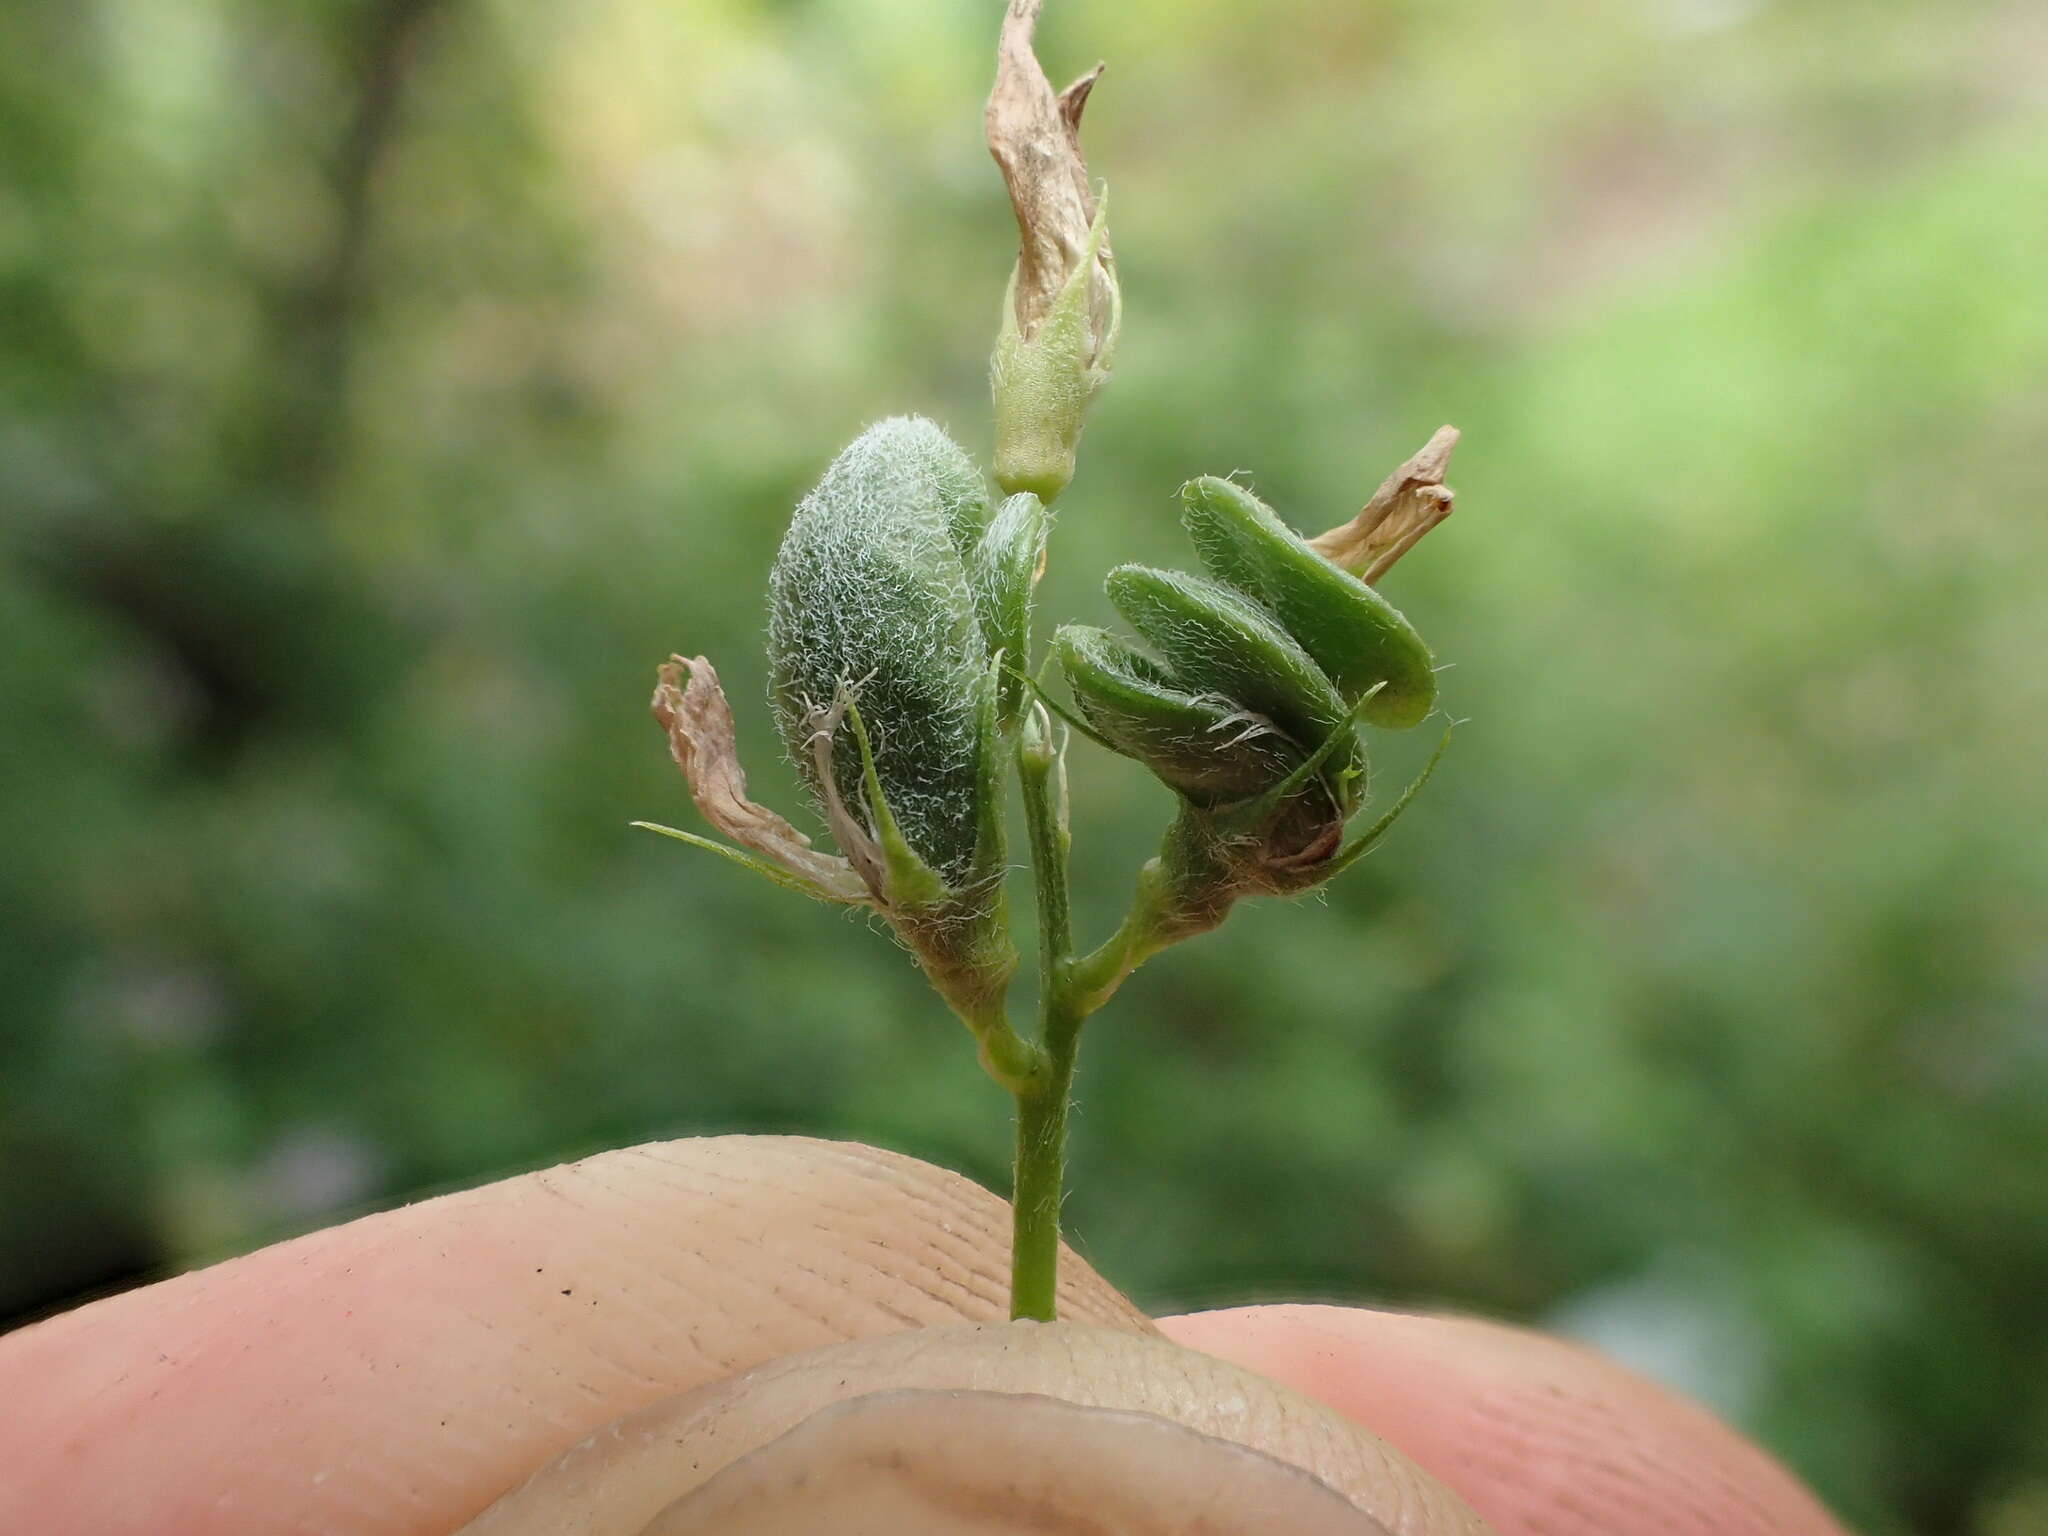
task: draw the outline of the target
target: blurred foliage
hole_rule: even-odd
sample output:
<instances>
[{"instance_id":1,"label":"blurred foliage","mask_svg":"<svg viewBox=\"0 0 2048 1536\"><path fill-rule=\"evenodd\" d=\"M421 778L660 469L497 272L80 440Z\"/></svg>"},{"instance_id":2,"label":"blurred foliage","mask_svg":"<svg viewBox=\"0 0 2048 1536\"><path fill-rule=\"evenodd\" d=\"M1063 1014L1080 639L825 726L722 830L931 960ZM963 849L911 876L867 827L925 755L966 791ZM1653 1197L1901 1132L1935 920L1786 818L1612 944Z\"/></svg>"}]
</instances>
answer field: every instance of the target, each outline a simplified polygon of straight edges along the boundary
<instances>
[{"instance_id":1,"label":"blurred foliage","mask_svg":"<svg viewBox=\"0 0 2048 1536\"><path fill-rule=\"evenodd\" d=\"M1870 1531L2038 1533L2048 1500L2048 794L2048 521L2048 27L2038 6L1881 0L1380 0L1056 4L1043 43L1056 75L1108 56L1089 149L1112 183L1128 323L1056 541L1043 612L1104 622L1099 574L1119 558L1184 563L1170 493L1187 475L1252 468L1263 495L1311 529L1338 521L1443 419L1463 426L1459 514L1389 584L1442 654L1466 730L1390 846L1313 905L1259 908L1147 970L1094 1028L1083 1071L1072 1226L1105 1272L1156 1305L1300 1293L1467 1307L1576 1330L1719 1402ZM762 697L761 588L788 509L845 439L878 414L923 409L986 451L985 358L1011 249L1007 205L978 139L994 0L606 0L546 9L493 0L46 0L16 17L0 61L0 691L9 717L0 754L0 1310L19 1312L408 1193L638 1138L742 1128L863 1136L1005 1181L1006 1104L904 957L878 935L624 826L691 816L644 701L670 649L710 653L739 700ZM1074 768L1082 933L1101 933L1169 807L1139 770L1077 747ZM796 804L762 705L741 718L764 799Z\"/></svg>"}]
</instances>

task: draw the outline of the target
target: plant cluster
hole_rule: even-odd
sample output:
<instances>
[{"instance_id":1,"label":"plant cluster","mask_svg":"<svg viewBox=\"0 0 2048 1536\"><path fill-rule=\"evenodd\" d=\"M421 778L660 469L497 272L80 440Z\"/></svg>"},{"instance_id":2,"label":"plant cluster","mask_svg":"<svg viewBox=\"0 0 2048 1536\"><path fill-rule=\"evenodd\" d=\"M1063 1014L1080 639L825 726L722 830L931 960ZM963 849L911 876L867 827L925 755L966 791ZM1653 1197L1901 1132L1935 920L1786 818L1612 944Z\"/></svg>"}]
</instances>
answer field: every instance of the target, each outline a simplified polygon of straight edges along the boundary
<instances>
[{"instance_id":1,"label":"plant cluster","mask_svg":"<svg viewBox=\"0 0 2048 1536\"><path fill-rule=\"evenodd\" d=\"M729 844L654 825L821 901L869 908L885 921L978 1042L983 1065L1017 1100L1013 1313L1053 1317L1066 1120L1081 1025L1147 957L1220 923L1244 896L1303 894L1329 881L1377 844L1442 756L1362 832L1347 830L1370 799L1365 727L1412 729L1436 710L1432 653L1374 583L1452 507L1442 476L1458 434L1448 426L1388 478L1355 519L1307 539L1241 485L1205 476L1181 488L1182 521L1202 574L1124 564L1107 575L1106 593L1137 639L1077 624L1059 627L1039 667L1032 610L1058 497L1072 479L1085 410L1109 374L1122 304L1103 208L1079 152L1079 119L1099 69L1055 95L1030 48L1037 4L1014 0L1005 23L988 119L990 146L1009 184L1022 238L991 365L996 441L992 480L932 421L900 416L873 425L844 450L795 512L770 579L771 700L782 738L838 851L826 853L783 816L749 798L729 703L708 659L674 657L661 668L653 705L700 811ZM1116 932L1086 953L1075 947L1069 902L1066 743L1073 733L1146 766L1177 799L1177 811ZM1038 914L1038 1026L1028 1035L1011 1024L1006 998L1019 963L1007 907L1006 789L1012 769L1021 793ZM1044 686L1056 670L1070 703Z\"/></svg>"}]
</instances>

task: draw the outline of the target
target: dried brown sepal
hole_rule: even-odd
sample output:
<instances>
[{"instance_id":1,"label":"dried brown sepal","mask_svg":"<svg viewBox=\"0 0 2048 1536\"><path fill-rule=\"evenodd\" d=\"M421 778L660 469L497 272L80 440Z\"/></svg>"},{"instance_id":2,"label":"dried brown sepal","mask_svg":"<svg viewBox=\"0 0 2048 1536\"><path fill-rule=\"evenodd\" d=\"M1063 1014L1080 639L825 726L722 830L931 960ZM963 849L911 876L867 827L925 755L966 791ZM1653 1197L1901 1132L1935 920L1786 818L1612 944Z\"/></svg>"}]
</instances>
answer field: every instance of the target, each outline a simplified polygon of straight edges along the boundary
<instances>
[{"instance_id":1,"label":"dried brown sepal","mask_svg":"<svg viewBox=\"0 0 2048 1536\"><path fill-rule=\"evenodd\" d=\"M1430 530L1452 513L1454 494L1443 482L1450 457L1461 436L1456 427L1442 426L1419 452L1390 474L1355 518L1308 541L1310 547L1369 584L1374 583Z\"/></svg>"},{"instance_id":2,"label":"dried brown sepal","mask_svg":"<svg viewBox=\"0 0 2048 1536\"><path fill-rule=\"evenodd\" d=\"M816 850L809 839L780 815L748 799L746 777L738 759L734 717L714 668L704 657L686 659L676 655L660 667L651 710L668 735L672 754L687 778L694 802L705 819L721 833L799 878L823 899L855 903L871 902L870 891L848 860Z\"/></svg>"},{"instance_id":3,"label":"dried brown sepal","mask_svg":"<svg viewBox=\"0 0 2048 1536\"><path fill-rule=\"evenodd\" d=\"M840 791L833 758L835 741L852 700L852 690L843 684L830 705L814 706L807 712L808 744L828 826L836 842L846 853L848 863L877 905L886 908L887 879L884 853L867 825L848 806Z\"/></svg>"},{"instance_id":4,"label":"dried brown sepal","mask_svg":"<svg viewBox=\"0 0 2048 1536\"><path fill-rule=\"evenodd\" d=\"M1032 39L1043 0L1010 0L999 39L997 74L986 109L987 142L1008 187L1021 235L1013 302L1016 322L1023 340L1032 340L1070 276L1085 257L1097 206L1078 138L1083 109L1103 66L1099 65L1056 94L1033 52ZM1097 244L1089 310L1095 340L1099 348L1110 330L1114 264L1106 234Z\"/></svg>"}]
</instances>

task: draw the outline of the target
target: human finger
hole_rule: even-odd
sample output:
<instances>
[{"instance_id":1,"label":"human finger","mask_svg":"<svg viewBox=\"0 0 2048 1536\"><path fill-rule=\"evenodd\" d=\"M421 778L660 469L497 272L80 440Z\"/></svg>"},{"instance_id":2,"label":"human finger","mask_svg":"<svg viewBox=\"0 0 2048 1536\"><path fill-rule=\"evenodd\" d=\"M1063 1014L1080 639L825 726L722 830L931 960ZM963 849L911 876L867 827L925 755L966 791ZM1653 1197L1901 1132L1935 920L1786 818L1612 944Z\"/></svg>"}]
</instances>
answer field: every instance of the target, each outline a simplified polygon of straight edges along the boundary
<instances>
[{"instance_id":1,"label":"human finger","mask_svg":"<svg viewBox=\"0 0 2048 1536\"><path fill-rule=\"evenodd\" d=\"M1251 1536L1481 1536L1485 1528L1464 1503L1393 1448L1339 1414L1261 1376L1155 1337L1076 1324L1008 1323L869 1337L782 1360L643 1410L592 1435L490 1509L461 1536L692 1536L712 1532L831 1532L835 1536L954 1536L989 1533Z\"/></svg>"},{"instance_id":2,"label":"human finger","mask_svg":"<svg viewBox=\"0 0 2048 1536\"><path fill-rule=\"evenodd\" d=\"M588 1430L650 1402L784 1355L867 1335L1007 1316L1008 1205L958 1174L867 1147L794 1138L729 1136L618 1151L358 1220L76 1310L0 1339L0 1530L100 1536L319 1532L326 1536L440 1536ZM1071 1254L1062 1266L1061 1315L1130 1331L1150 1326L1131 1305Z\"/></svg>"},{"instance_id":3,"label":"human finger","mask_svg":"<svg viewBox=\"0 0 2048 1536\"><path fill-rule=\"evenodd\" d=\"M1841 1536L1842 1529L1815 1496L1757 1446L1707 1411L1595 1352L1554 1337L1474 1319L1323 1306L1243 1307L1160 1320L1166 1337L1286 1383L1381 1435L1462 1495L1503 1536Z\"/></svg>"}]
</instances>

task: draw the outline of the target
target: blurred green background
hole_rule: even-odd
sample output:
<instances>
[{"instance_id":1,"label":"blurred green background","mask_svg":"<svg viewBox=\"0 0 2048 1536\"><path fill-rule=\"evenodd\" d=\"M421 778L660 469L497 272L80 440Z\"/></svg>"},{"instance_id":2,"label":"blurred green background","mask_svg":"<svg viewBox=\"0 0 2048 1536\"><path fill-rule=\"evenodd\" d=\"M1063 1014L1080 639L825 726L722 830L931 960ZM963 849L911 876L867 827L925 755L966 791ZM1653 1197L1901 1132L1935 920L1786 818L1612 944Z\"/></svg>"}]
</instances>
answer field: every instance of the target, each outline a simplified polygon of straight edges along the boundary
<instances>
[{"instance_id":1,"label":"blurred green background","mask_svg":"<svg viewBox=\"0 0 2048 1536\"><path fill-rule=\"evenodd\" d=\"M2048 601L2048 16L2036 4L1829 0L1060 1L1041 39L1056 78L1109 59L1089 120L1128 297L1124 345L1062 510L1042 612L1106 623L1099 575L1121 558L1186 565L1170 493L1186 476L1237 469L1310 530L1339 521L1443 420L1462 426L1458 513L1387 584L1439 651L1461 732L1437 781L1385 849L1315 903L1245 908L1226 930L1154 963L1090 1030L1070 1222L1098 1266L1152 1306L1305 1295L1469 1308L1577 1332L1706 1397L1783 1454L1863 1529L2005 1536L2048 1531ZM0 1315L16 1315L426 1189L652 1136L769 1128L871 1138L1005 1184L1007 1107L903 955L873 931L625 826L635 816L698 825L644 705L659 658L703 650L728 679L762 798L796 806L762 703L762 586L787 511L844 440L877 415L919 409L986 452L985 360L1015 231L979 134L997 0L306 0L56 0L16 13L0 63L0 1166ZM1104 932L1169 805L1138 769L1079 746L1073 768L1082 936ZM1389 785L1429 743L1381 745Z\"/></svg>"}]
</instances>

